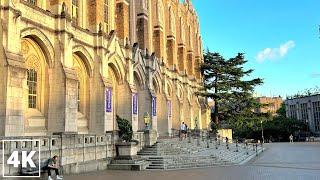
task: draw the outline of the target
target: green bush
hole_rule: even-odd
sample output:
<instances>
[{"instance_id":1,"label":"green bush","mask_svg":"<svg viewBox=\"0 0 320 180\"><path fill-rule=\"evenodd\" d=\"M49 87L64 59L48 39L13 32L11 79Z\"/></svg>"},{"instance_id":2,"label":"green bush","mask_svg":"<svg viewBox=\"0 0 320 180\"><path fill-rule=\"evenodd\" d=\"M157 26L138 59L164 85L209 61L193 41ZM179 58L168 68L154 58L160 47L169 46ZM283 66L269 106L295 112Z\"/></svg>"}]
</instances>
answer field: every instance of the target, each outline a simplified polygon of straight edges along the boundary
<instances>
[{"instance_id":1,"label":"green bush","mask_svg":"<svg viewBox=\"0 0 320 180\"><path fill-rule=\"evenodd\" d=\"M132 126L128 120L121 118L117 115L116 118L118 124L119 132L119 138L123 140L123 141L130 142L132 139L133 132L132 130Z\"/></svg>"}]
</instances>

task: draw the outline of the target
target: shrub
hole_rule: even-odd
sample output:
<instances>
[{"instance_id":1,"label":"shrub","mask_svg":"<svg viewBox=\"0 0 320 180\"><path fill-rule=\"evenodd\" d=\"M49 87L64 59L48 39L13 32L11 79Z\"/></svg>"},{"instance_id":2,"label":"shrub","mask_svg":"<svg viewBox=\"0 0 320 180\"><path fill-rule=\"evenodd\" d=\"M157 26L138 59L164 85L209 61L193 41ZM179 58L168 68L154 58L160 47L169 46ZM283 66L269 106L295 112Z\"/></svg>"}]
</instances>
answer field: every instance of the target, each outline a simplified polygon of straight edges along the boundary
<instances>
[{"instance_id":1,"label":"shrub","mask_svg":"<svg viewBox=\"0 0 320 180\"><path fill-rule=\"evenodd\" d=\"M132 130L132 126L128 120L121 118L117 115L116 118L118 124L119 132L119 138L123 140L123 141L130 142L132 139L133 132Z\"/></svg>"}]
</instances>

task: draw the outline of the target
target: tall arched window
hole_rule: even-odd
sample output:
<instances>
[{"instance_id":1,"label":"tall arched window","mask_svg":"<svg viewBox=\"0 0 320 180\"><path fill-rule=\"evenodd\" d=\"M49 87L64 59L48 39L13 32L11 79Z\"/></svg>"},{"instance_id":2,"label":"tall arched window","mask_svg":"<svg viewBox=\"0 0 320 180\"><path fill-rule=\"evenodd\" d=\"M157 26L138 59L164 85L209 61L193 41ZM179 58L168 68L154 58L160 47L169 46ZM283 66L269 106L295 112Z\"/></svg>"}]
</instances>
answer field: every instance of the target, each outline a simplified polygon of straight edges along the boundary
<instances>
[{"instance_id":1,"label":"tall arched window","mask_svg":"<svg viewBox=\"0 0 320 180\"><path fill-rule=\"evenodd\" d=\"M107 32L111 31L110 30L109 24L110 26L109 19L110 19L109 16L109 0L104 0L104 19L105 31Z\"/></svg>"},{"instance_id":2,"label":"tall arched window","mask_svg":"<svg viewBox=\"0 0 320 180\"><path fill-rule=\"evenodd\" d=\"M77 0L72 0L72 18L73 22L77 25L79 25L79 1Z\"/></svg>"},{"instance_id":3,"label":"tall arched window","mask_svg":"<svg viewBox=\"0 0 320 180\"><path fill-rule=\"evenodd\" d=\"M88 74L85 66L80 57L74 54L73 57L73 66L76 72L78 80L77 93L78 111L84 115L86 115L86 108L87 104L86 103L88 94L87 90L88 90L87 84L88 86Z\"/></svg>"},{"instance_id":4,"label":"tall arched window","mask_svg":"<svg viewBox=\"0 0 320 180\"><path fill-rule=\"evenodd\" d=\"M37 77L37 73L35 69L28 69L27 72L27 76L28 94L28 108L36 109L37 107L37 85L38 81Z\"/></svg>"}]
</instances>

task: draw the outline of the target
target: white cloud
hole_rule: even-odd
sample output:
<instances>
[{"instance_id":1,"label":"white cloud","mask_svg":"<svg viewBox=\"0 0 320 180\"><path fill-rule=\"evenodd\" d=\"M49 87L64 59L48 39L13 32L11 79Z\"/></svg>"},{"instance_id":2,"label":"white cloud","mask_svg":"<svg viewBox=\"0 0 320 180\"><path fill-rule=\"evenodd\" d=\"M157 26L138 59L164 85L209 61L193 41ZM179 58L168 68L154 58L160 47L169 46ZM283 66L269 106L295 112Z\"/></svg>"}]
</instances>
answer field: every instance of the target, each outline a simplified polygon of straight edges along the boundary
<instances>
[{"instance_id":1,"label":"white cloud","mask_svg":"<svg viewBox=\"0 0 320 180\"><path fill-rule=\"evenodd\" d=\"M287 54L289 50L295 47L295 42L291 40L285 43L280 45L280 47L276 48L266 48L258 53L256 56L256 59L258 62L262 62L266 60L270 60L279 59L283 57Z\"/></svg>"},{"instance_id":2,"label":"white cloud","mask_svg":"<svg viewBox=\"0 0 320 180\"><path fill-rule=\"evenodd\" d=\"M316 72L315 72L311 74L311 77L314 78L319 78L320 77L320 73Z\"/></svg>"}]
</instances>

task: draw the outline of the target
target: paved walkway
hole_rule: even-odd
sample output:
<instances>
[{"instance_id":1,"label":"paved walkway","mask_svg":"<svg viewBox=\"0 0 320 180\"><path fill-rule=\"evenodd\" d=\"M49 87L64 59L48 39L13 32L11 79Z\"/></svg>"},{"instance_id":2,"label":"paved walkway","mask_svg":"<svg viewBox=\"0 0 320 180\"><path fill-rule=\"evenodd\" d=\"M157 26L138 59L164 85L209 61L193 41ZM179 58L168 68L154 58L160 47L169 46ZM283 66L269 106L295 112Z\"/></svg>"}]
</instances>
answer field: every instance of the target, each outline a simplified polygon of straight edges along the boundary
<instances>
[{"instance_id":1,"label":"paved walkway","mask_svg":"<svg viewBox=\"0 0 320 180\"><path fill-rule=\"evenodd\" d=\"M64 178L67 180L86 180L90 179L101 180L140 180L144 179L161 180L165 179L186 180L195 180L193 179L202 180L320 180L320 143L295 143L293 144L283 143L266 144L267 150L257 158L245 165L239 166L216 167L212 168L187 170L165 171L143 171L139 172L123 171L105 171L80 175L68 176Z\"/></svg>"}]
</instances>

